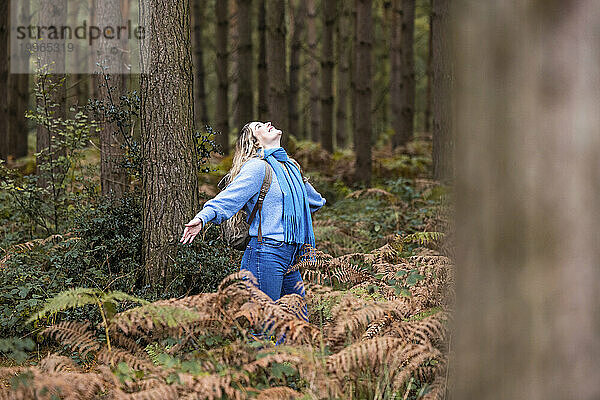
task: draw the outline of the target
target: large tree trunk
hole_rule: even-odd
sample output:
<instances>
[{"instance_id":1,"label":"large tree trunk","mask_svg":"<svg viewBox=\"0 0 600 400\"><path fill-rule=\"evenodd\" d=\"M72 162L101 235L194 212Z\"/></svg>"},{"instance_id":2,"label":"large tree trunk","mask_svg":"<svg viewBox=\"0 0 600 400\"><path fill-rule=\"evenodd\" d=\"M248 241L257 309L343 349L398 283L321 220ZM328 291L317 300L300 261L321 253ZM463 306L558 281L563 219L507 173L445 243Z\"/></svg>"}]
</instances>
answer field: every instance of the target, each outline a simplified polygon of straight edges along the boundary
<instances>
[{"instance_id":1,"label":"large tree trunk","mask_svg":"<svg viewBox=\"0 0 600 400\"><path fill-rule=\"evenodd\" d=\"M195 69L194 90L194 106L195 122L197 127L204 129L209 122L207 107L205 81L204 52L203 27L205 26L204 15L204 9L206 5L206 0L191 0L193 3L193 13L192 17L193 25L193 42L194 56L193 60Z\"/></svg>"},{"instance_id":2,"label":"large tree trunk","mask_svg":"<svg viewBox=\"0 0 600 400\"><path fill-rule=\"evenodd\" d=\"M600 224L600 114L598 110L598 96L600 92L600 10L597 1L545 2L529 0L514 3L460 1L452 8L456 42L454 58L456 64L457 204L457 262L455 332L452 352L455 358L453 399L526 399L531 400L600 399L600 311L597 298L600 291L600 236L597 231ZM442 10L439 4L434 9L436 19Z\"/></svg>"},{"instance_id":3,"label":"large tree trunk","mask_svg":"<svg viewBox=\"0 0 600 400\"><path fill-rule=\"evenodd\" d=\"M394 135L392 141L393 148L404 144L412 138L413 134L415 98L415 74L414 55L413 51L414 39L415 0L402 0L401 5L402 9L401 13L401 27L400 38L394 37L394 41L400 40L400 45L401 51L394 49L395 56L400 57L399 64L399 69L393 78L401 81L394 84L400 87L395 89L394 93L392 111L393 117ZM394 8L397 8L401 0L395 0ZM398 15L397 9L393 14Z\"/></svg>"},{"instance_id":4,"label":"large tree trunk","mask_svg":"<svg viewBox=\"0 0 600 400\"><path fill-rule=\"evenodd\" d=\"M338 6L341 10L337 25L336 53L337 53L336 94L337 99L336 104L336 145L338 149L345 148L348 142L348 128L347 124L348 112L348 98L350 75L351 37L352 28L350 12L351 3L343 0L338 0Z\"/></svg>"},{"instance_id":5,"label":"large tree trunk","mask_svg":"<svg viewBox=\"0 0 600 400\"><path fill-rule=\"evenodd\" d=\"M430 9L429 18L429 23L428 46L428 53L426 75L427 79L426 96L426 102L424 116L424 132L431 133L432 100L432 50L433 46L432 39L432 13Z\"/></svg>"},{"instance_id":6,"label":"large tree trunk","mask_svg":"<svg viewBox=\"0 0 600 400\"><path fill-rule=\"evenodd\" d=\"M319 63L317 57L317 31L316 22L317 16L315 0L307 0L307 23L308 57L309 85L309 99L310 127L309 134L312 141L317 143L320 142L320 120L319 81Z\"/></svg>"},{"instance_id":7,"label":"large tree trunk","mask_svg":"<svg viewBox=\"0 0 600 400\"><path fill-rule=\"evenodd\" d=\"M333 81L334 51L333 35L336 16L336 0L322 0L323 12L323 33L321 53L321 115L320 138L322 148L328 152L333 153L333 105L334 101L333 94Z\"/></svg>"},{"instance_id":8,"label":"large tree trunk","mask_svg":"<svg viewBox=\"0 0 600 400\"><path fill-rule=\"evenodd\" d=\"M237 0L237 15L238 43L237 62L238 76L237 117L238 115L237 125L240 129L247 122L254 120L254 114L253 110L254 106L253 97L253 73L252 30L252 0Z\"/></svg>"},{"instance_id":9,"label":"large tree trunk","mask_svg":"<svg viewBox=\"0 0 600 400\"><path fill-rule=\"evenodd\" d=\"M129 177L126 171L122 166L124 152L123 145L125 138L125 128L116 122L105 121L102 125L99 133L100 139L100 171L101 191L103 196L121 197L128 189ZM106 104L118 106L120 102L120 97L125 91L125 82L123 53L115 50L114 42L101 36L94 48L95 63L100 65L98 72L103 72L94 74L94 80L97 88L98 98ZM120 0L95 0L96 23L100 26L109 26L122 20ZM104 74L109 74L110 78L107 82Z\"/></svg>"},{"instance_id":10,"label":"large tree trunk","mask_svg":"<svg viewBox=\"0 0 600 400\"><path fill-rule=\"evenodd\" d=\"M302 45L302 32L306 18L306 9L304 0L299 0L295 8L290 0L289 5L290 14L292 15L293 22L292 26L293 30L291 38L290 64L289 75L289 95L288 108L290 133L298 138L302 137L300 130L299 112L298 105L300 85L299 81L300 63L300 56Z\"/></svg>"},{"instance_id":11,"label":"large tree trunk","mask_svg":"<svg viewBox=\"0 0 600 400\"><path fill-rule=\"evenodd\" d=\"M269 79L268 104L270 118L269 119L273 124L284 132L282 141L284 144L289 134L288 119L288 93L286 61L286 35L285 4L285 0L272 0L267 3L266 21L267 25L267 68Z\"/></svg>"},{"instance_id":12,"label":"large tree trunk","mask_svg":"<svg viewBox=\"0 0 600 400\"><path fill-rule=\"evenodd\" d=\"M216 61L217 83L218 87L217 92L217 100L215 122L216 120L216 130L221 133L216 138L217 142L222 148L224 153L228 155L229 149L229 118L228 95L229 86L228 65L228 31L229 29L228 0L217 0L215 4L216 18L217 25L216 34Z\"/></svg>"},{"instance_id":13,"label":"large tree trunk","mask_svg":"<svg viewBox=\"0 0 600 400\"><path fill-rule=\"evenodd\" d=\"M6 160L10 152L10 144L7 103L5 100L8 95L9 58L9 1L2 1L0 4L0 99L2 99L0 106L0 159Z\"/></svg>"},{"instance_id":14,"label":"large tree trunk","mask_svg":"<svg viewBox=\"0 0 600 400\"><path fill-rule=\"evenodd\" d=\"M354 77L355 83L354 92L355 102L354 115L356 138L355 142L356 164L356 170L355 175L357 180L369 187L371 178L371 138L372 134L371 109L372 78L371 74L372 68L372 39L373 35L372 18L372 0L355 0L356 15L355 26L355 41L356 49L354 61Z\"/></svg>"},{"instance_id":15,"label":"large tree trunk","mask_svg":"<svg viewBox=\"0 0 600 400\"><path fill-rule=\"evenodd\" d=\"M197 211L198 204L197 155L194 142L193 125L193 88L189 0L152 0L140 3L140 22L149 32L142 41L141 108L142 154L143 158L142 175L143 210L143 252L145 268L145 281L153 285L166 285L170 280L178 239L184 223Z\"/></svg>"},{"instance_id":16,"label":"large tree trunk","mask_svg":"<svg viewBox=\"0 0 600 400\"><path fill-rule=\"evenodd\" d=\"M450 100L452 76L449 53L448 9L450 0L432 0L432 24L431 28L432 42L432 103L433 141L433 174L435 179L449 182L453 177L453 142L451 124L451 104Z\"/></svg>"},{"instance_id":17,"label":"large tree trunk","mask_svg":"<svg viewBox=\"0 0 600 400\"><path fill-rule=\"evenodd\" d=\"M269 111L268 106L268 89L269 77L267 73L266 37L266 0L259 0L258 17L258 38L259 42L258 69L258 116L259 120L264 121L268 118Z\"/></svg>"}]
</instances>

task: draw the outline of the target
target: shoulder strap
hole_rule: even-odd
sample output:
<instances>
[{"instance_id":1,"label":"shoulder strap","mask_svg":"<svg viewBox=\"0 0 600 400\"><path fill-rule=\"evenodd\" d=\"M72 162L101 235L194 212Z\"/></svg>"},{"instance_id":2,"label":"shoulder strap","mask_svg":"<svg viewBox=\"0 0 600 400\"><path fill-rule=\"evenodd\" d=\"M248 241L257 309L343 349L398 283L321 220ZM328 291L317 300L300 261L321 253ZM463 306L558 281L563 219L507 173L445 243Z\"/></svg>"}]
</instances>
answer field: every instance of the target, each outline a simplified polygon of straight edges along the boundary
<instances>
[{"instance_id":1,"label":"shoulder strap","mask_svg":"<svg viewBox=\"0 0 600 400\"><path fill-rule=\"evenodd\" d=\"M272 171L270 167L265 160L265 174L261 188L259 192L258 200L253 209L248 220L248 224L251 224L255 216L257 211L262 209L262 204L270 187L272 179ZM259 236L262 236L260 227L259 225ZM259 216L260 219L260 213Z\"/></svg>"}]
</instances>

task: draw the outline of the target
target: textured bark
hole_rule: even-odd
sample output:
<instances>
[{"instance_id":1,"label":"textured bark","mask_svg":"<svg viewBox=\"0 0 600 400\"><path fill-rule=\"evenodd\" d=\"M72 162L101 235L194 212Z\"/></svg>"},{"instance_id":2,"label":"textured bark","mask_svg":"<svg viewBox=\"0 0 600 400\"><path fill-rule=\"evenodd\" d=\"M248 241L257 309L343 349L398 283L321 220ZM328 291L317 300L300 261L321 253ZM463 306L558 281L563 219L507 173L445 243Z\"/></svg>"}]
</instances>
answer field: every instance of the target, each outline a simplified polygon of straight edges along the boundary
<instances>
[{"instance_id":1,"label":"textured bark","mask_svg":"<svg viewBox=\"0 0 600 400\"><path fill-rule=\"evenodd\" d=\"M336 21L336 0L322 0L323 12L323 34L321 52L321 115L320 138L322 148L328 152L333 153L333 106L334 102L333 91L334 46L333 38L335 19Z\"/></svg>"},{"instance_id":2,"label":"textured bark","mask_svg":"<svg viewBox=\"0 0 600 400\"><path fill-rule=\"evenodd\" d=\"M431 29L432 35L432 108L433 138L433 172L434 178L444 181L450 181L454 175L452 158L454 145L452 136L451 119L451 89L452 75L449 54L449 42L448 19L449 0L432 0L432 25Z\"/></svg>"},{"instance_id":3,"label":"textured bark","mask_svg":"<svg viewBox=\"0 0 600 400\"><path fill-rule=\"evenodd\" d=\"M64 48L60 47L60 51L46 52L40 52L40 66L48 65L49 75L44 89L50 93L49 86L60 85L52 92L50 101L58 105L54 106L42 104L38 98L38 107L43 107L54 118L65 118L67 109L66 104L66 85L64 84L65 74L65 57ZM52 0L54 1L40 2L39 17L39 26L62 26L66 24L67 6L67 0ZM52 153L51 133L44 126L38 125L36 137L36 152L40 152L48 148ZM41 187L47 187L50 182L43 178L39 178L37 184ZM61 154L55 154L54 159ZM62 80L63 84L58 85ZM39 173L39 164L38 166L38 175Z\"/></svg>"},{"instance_id":4,"label":"textured bark","mask_svg":"<svg viewBox=\"0 0 600 400\"><path fill-rule=\"evenodd\" d=\"M145 268L145 282L154 285L165 285L170 281L178 240L184 224L198 211L198 185L196 169L197 154L194 143L193 124L193 90L190 18L189 0L150 0L141 3L140 20L149 32L141 42L142 57L141 92L141 123L143 164L142 171L143 217L143 252Z\"/></svg>"},{"instance_id":5,"label":"textured bark","mask_svg":"<svg viewBox=\"0 0 600 400\"><path fill-rule=\"evenodd\" d=\"M286 35L285 4L285 0L272 0L267 3L267 12L266 16L267 30L267 70L269 78L268 103L270 121L284 132L282 139L283 145L290 133L288 126L288 91L286 65Z\"/></svg>"},{"instance_id":6,"label":"textured bark","mask_svg":"<svg viewBox=\"0 0 600 400\"><path fill-rule=\"evenodd\" d=\"M10 150L9 126L8 121L8 113L7 104L5 100L8 95L9 56L9 1L2 1L0 4L0 98L2 101L0 104L0 159L6 160Z\"/></svg>"},{"instance_id":7,"label":"textured bark","mask_svg":"<svg viewBox=\"0 0 600 400\"><path fill-rule=\"evenodd\" d=\"M121 197L128 189L129 183L129 177L126 171L120 165L123 161L124 150L122 146L124 141L124 128L119 127L117 123L102 123L100 133L100 171L101 191L103 196ZM125 82L123 52L113 50L116 48L114 41L108 40L102 36L97 42L95 54L95 63L104 67L103 72L109 74L109 82L105 81L103 74L93 74L98 98L108 104L118 105L120 96L125 92ZM95 0L95 5L96 19L98 26L109 26L118 21L122 21L121 0Z\"/></svg>"},{"instance_id":8,"label":"textured bark","mask_svg":"<svg viewBox=\"0 0 600 400\"><path fill-rule=\"evenodd\" d=\"M431 133L432 100L432 50L433 46L432 39L432 13L430 10L429 19L428 49L428 54L426 75L427 79L426 98L426 102L424 114L424 132Z\"/></svg>"},{"instance_id":9,"label":"textured bark","mask_svg":"<svg viewBox=\"0 0 600 400\"><path fill-rule=\"evenodd\" d=\"M205 81L204 52L203 28L204 26L204 9L206 5L206 0L191 0L193 3L193 12L192 16L193 26L193 40L194 58L193 58L195 74L194 79L194 113L196 126L202 129L209 124L207 105Z\"/></svg>"},{"instance_id":10,"label":"textured bark","mask_svg":"<svg viewBox=\"0 0 600 400\"><path fill-rule=\"evenodd\" d=\"M293 22L293 31L291 37L291 41L289 79L289 97L288 106L290 133L299 138L302 137L300 129L299 112L298 106L299 102L299 96L300 86L299 82L300 64L300 56L302 45L302 34L304 25L306 18L306 9L304 0L299 0L294 8L291 0L290 0L289 7Z\"/></svg>"},{"instance_id":11,"label":"textured bark","mask_svg":"<svg viewBox=\"0 0 600 400\"><path fill-rule=\"evenodd\" d=\"M350 3L343 0L338 0L338 6L341 10L337 25L337 35L336 46L337 60L336 85L336 145L338 149L346 148L348 141L348 126L347 122L348 116L348 99L350 76L351 36L352 28L350 12Z\"/></svg>"},{"instance_id":12,"label":"textured bark","mask_svg":"<svg viewBox=\"0 0 600 400\"><path fill-rule=\"evenodd\" d=\"M238 45L237 58L238 80L237 113L238 119L236 125L241 128L247 122L254 120L253 83L253 67L252 22L252 0L237 0L237 13Z\"/></svg>"},{"instance_id":13,"label":"textured bark","mask_svg":"<svg viewBox=\"0 0 600 400\"><path fill-rule=\"evenodd\" d=\"M485 2L458 1L451 14L456 35L454 59L456 66L457 202L457 268L453 382L455 399L513 399L544 400L600 398L598 372L600 365L600 316L597 297L600 290L600 236L597 232L600 221L600 114L597 109L600 90L600 12L597 1L543 2L529 0L507 5L502 2Z\"/></svg>"},{"instance_id":14,"label":"textured bark","mask_svg":"<svg viewBox=\"0 0 600 400\"><path fill-rule=\"evenodd\" d=\"M315 0L307 0L307 31L308 49L309 90L310 94L309 101L310 123L309 135L311 140L315 142L320 142L320 116L321 112L320 107L319 76L319 63L317 57L317 31L316 22L317 16Z\"/></svg>"},{"instance_id":15,"label":"textured bark","mask_svg":"<svg viewBox=\"0 0 600 400\"><path fill-rule=\"evenodd\" d=\"M394 49L395 56L400 58L399 72L393 77L400 82L394 83L400 87L394 89L392 112L394 131L392 142L393 148L402 145L409 141L413 137L414 121L415 95L415 75L414 54L413 50L414 38L415 0L402 0L401 5L402 13L400 38L394 36L393 41L400 40L400 45L401 51ZM400 0L395 0L394 8L396 8Z\"/></svg>"},{"instance_id":16,"label":"textured bark","mask_svg":"<svg viewBox=\"0 0 600 400\"><path fill-rule=\"evenodd\" d=\"M355 99L354 120L356 136L355 144L356 162L356 179L369 187L371 179L371 147L372 125L371 121L372 67L372 39L373 35L372 18L372 0L355 0L356 15L355 26L355 39L356 49L354 61L355 80L354 95Z\"/></svg>"},{"instance_id":17,"label":"textured bark","mask_svg":"<svg viewBox=\"0 0 600 400\"><path fill-rule=\"evenodd\" d=\"M215 118L216 124L216 130L221 133L216 138L217 142L222 148L224 153L228 155L229 149L229 118L228 95L229 87L228 64L228 28L229 30L228 0L216 0L215 6L217 27L216 30L216 62L217 84L218 85L217 94L216 114Z\"/></svg>"},{"instance_id":18,"label":"textured bark","mask_svg":"<svg viewBox=\"0 0 600 400\"><path fill-rule=\"evenodd\" d=\"M264 121L268 118L269 111L267 97L268 99L268 86L269 78L267 72L266 38L266 0L259 0L258 19L258 32L259 48L258 71L258 114L259 120Z\"/></svg>"}]
</instances>

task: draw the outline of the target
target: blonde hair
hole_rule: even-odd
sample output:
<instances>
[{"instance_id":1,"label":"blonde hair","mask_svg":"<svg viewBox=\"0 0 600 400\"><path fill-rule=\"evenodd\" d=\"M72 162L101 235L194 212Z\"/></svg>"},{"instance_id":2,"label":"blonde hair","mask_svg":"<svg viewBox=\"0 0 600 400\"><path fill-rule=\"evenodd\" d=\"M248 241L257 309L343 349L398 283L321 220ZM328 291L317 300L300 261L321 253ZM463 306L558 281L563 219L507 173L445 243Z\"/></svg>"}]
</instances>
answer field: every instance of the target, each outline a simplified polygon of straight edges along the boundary
<instances>
[{"instance_id":1,"label":"blonde hair","mask_svg":"<svg viewBox=\"0 0 600 400\"><path fill-rule=\"evenodd\" d=\"M250 122L245 124L241 130L236 143L236 147L232 162L232 166L228 174L230 182L239 173L243 164L248 160L257 155L258 151L261 147L258 139L253 135L254 127L251 125L256 122Z\"/></svg>"}]
</instances>

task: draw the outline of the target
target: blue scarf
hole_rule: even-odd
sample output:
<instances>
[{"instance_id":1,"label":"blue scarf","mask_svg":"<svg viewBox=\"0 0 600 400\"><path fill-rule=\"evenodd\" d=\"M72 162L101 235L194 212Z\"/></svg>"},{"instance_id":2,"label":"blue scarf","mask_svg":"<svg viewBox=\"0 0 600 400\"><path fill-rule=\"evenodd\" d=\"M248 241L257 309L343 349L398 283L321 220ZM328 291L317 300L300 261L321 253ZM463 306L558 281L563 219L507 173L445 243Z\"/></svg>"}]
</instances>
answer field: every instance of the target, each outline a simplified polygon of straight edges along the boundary
<instances>
[{"instance_id":1,"label":"blue scarf","mask_svg":"<svg viewBox=\"0 0 600 400\"><path fill-rule=\"evenodd\" d=\"M283 195L283 211L284 241L290 243L309 244L314 247L315 241L312 223L312 219L306 189L299 169L295 163L290 160L286 152L282 147L269 149L264 151L263 157L274 171Z\"/></svg>"}]
</instances>

